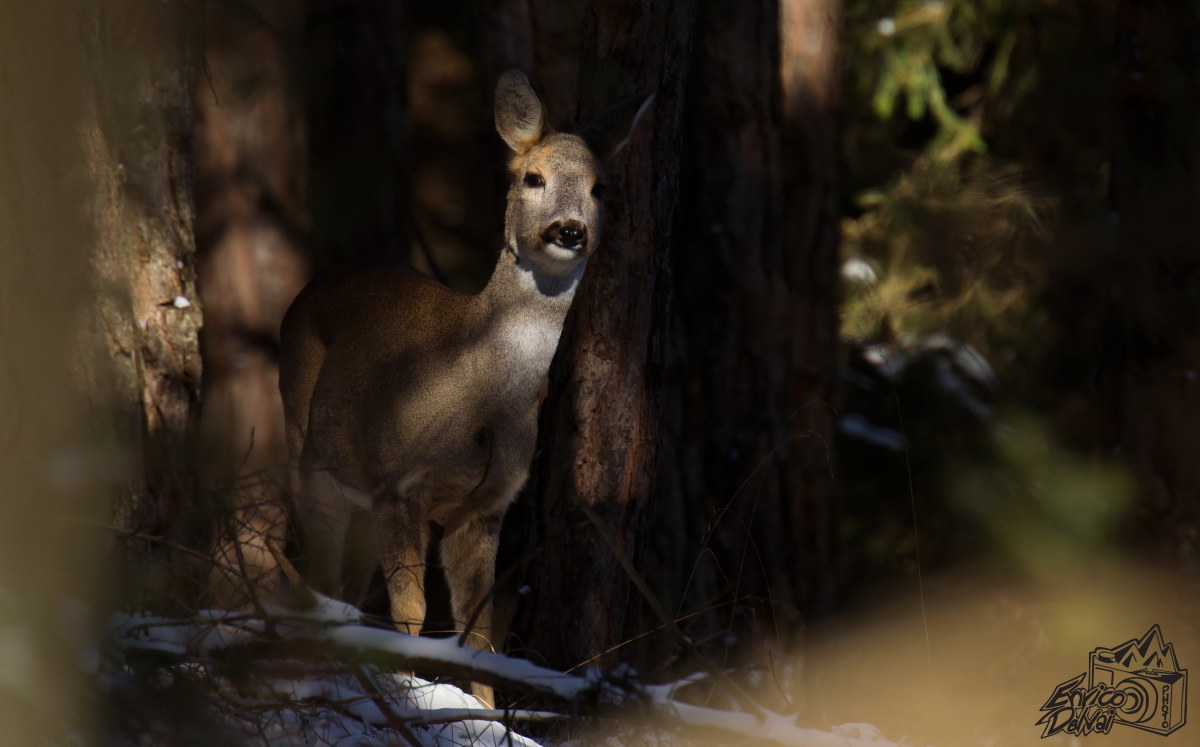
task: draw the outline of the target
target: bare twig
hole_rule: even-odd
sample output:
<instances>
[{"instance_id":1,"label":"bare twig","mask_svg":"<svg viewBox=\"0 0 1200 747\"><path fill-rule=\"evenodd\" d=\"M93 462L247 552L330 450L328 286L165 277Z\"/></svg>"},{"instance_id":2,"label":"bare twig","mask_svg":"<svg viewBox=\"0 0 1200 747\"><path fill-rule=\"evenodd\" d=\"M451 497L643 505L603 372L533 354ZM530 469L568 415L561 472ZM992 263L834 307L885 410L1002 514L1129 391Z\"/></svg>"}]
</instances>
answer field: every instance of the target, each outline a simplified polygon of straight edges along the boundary
<instances>
[{"instance_id":1,"label":"bare twig","mask_svg":"<svg viewBox=\"0 0 1200 747\"><path fill-rule=\"evenodd\" d=\"M686 652L717 681L723 684L748 713L760 718L765 717L766 713L762 707L721 669L707 659L694 645L667 613L624 551L616 542L607 528L591 508L582 504L580 507L599 532L614 554L618 562L665 628L672 633Z\"/></svg>"},{"instance_id":2,"label":"bare twig","mask_svg":"<svg viewBox=\"0 0 1200 747\"><path fill-rule=\"evenodd\" d=\"M390 726L412 747L419 747L421 742L402 719L395 713L387 699L383 697L379 690L363 670L360 664L352 663L349 667L352 674L362 687L364 691L384 716Z\"/></svg>"},{"instance_id":3,"label":"bare twig","mask_svg":"<svg viewBox=\"0 0 1200 747\"><path fill-rule=\"evenodd\" d=\"M409 723L417 723L429 725L467 721L488 721L506 724L513 721L542 722L564 720L572 718L566 715L551 711L483 709L466 708L458 709L441 708L428 710L418 719L409 719Z\"/></svg>"},{"instance_id":4,"label":"bare twig","mask_svg":"<svg viewBox=\"0 0 1200 747\"><path fill-rule=\"evenodd\" d=\"M273 539L269 537L264 537L266 547L299 597L302 605L308 609L318 604L318 600L310 587L303 579L295 567L279 548Z\"/></svg>"}]
</instances>

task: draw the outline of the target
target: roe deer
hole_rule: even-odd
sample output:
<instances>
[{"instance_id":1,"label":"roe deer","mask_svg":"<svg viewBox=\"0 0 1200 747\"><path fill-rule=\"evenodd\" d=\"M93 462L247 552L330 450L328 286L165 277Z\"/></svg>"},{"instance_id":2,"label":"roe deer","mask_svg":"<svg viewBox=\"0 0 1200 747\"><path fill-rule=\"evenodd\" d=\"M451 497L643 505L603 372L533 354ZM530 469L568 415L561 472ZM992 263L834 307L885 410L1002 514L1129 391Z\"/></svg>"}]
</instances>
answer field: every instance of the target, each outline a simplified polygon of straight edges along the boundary
<instances>
[{"instance_id":1,"label":"roe deer","mask_svg":"<svg viewBox=\"0 0 1200 747\"><path fill-rule=\"evenodd\" d=\"M280 381L298 513L310 559L309 581L320 591L358 603L373 569L382 563L395 625L417 634L425 617L424 574L429 520L445 528L440 550L456 622L477 649L491 646L491 591L499 532L504 512L526 480L535 448L538 410L562 327L587 261L600 242L602 159L620 149L650 98L616 106L580 135L557 133L549 128L544 107L523 74L511 69L501 76L496 92L495 123L512 154L503 249L490 281L478 295L462 295L410 270L370 270L311 283L295 300L282 323ZM375 552L363 560L364 528L370 526ZM492 689L476 684L472 691L490 706Z\"/></svg>"}]
</instances>

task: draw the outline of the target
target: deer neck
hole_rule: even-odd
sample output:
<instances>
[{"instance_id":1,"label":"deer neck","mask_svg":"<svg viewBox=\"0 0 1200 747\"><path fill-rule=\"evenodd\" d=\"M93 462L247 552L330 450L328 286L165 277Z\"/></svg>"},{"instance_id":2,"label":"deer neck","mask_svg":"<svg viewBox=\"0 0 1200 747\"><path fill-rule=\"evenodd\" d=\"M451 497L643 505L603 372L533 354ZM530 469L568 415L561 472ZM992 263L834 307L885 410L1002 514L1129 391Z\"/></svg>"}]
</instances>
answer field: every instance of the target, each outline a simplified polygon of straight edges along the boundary
<instances>
[{"instance_id":1,"label":"deer neck","mask_svg":"<svg viewBox=\"0 0 1200 747\"><path fill-rule=\"evenodd\" d=\"M519 257L511 247L506 247L502 252L492 276L480 296L489 314L495 316L530 316L541 317L551 322L556 321L560 326L569 309L587 262L581 262L564 275L553 275L540 270L527 259Z\"/></svg>"},{"instance_id":2,"label":"deer neck","mask_svg":"<svg viewBox=\"0 0 1200 747\"><path fill-rule=\"evenodd\" d=\"M519 257L513 250L506 248L502 253L491 280L477 298L482 305L480 311L484 320L480 351L489 357L484 369L492 367L494 373L502 372L497 384L522 402L537 397L554 355L565 319L584 269L584 262L565 276L559 277L542 274L526 260Z\"/></svg>"}]
</instances>

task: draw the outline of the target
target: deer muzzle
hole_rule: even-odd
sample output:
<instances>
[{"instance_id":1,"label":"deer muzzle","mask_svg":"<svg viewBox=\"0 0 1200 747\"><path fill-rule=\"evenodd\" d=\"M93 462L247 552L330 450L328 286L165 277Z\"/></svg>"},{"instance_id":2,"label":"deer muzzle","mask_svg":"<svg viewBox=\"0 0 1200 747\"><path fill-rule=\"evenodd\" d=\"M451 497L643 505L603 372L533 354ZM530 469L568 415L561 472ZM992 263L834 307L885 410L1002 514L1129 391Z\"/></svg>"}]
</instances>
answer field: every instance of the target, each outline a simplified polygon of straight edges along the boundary
<instances>
[{"instance_id":1,"label":"deer muzzle","mask_svg":"<svg viewBox=\"0 0 1200 747\"><path fill-rule=\"evenodd\" d=\"M541 237L546 244L556 244L564 248L572 249L581 248L586 245L587 231L586 225L576 219L571 219L564 221L556 221L546 228Z\"/></svg>"}]
</instances>

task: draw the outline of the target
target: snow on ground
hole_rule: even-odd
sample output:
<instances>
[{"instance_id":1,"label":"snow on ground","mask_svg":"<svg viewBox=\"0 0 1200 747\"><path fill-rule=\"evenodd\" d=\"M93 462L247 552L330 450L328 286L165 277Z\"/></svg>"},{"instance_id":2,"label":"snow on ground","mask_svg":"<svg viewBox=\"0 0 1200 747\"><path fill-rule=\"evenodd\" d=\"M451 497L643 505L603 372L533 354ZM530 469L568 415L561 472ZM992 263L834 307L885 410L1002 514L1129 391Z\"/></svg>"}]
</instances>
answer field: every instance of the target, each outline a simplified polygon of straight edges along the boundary
<instances>
[{"instance_id":1,"label":"snow on ground","mask_svg":"<svg viewBox=\"0 0 1200 747\"><path fill-rule=\"evenodd\" d=\"M388 673L366 662L343 666L301 655L293 660L261 657L251 688L238 675L226 673L220 663L230 649L253 646L269 635L297 638L332 633L332 642L353 647L361 640L400 638L427 641L437 654L467 659L472 651L458 648L453 640L421 639L359 625L361 615L354 607L324 598L319 605L303 614L271 608L280 617L270 623L244 612L205 611L190 619L170 619L142 613L115 613L107 620L111 641L120 655L107 657L97 672L103 689L126 692L147 688L147 682L135 682L128 661L150 657L159 662L165 675L148 687L168 687L181 677L191 677L211 690L207 716L218 726L250 742L277 745L390 745L413 742L431 747L458 745L531 747L538 744L502 724L505 712L485 709L478 700L450 684L429 682L411 675ZM142 734L117 735L129 744L140 743Z\"/></svg>"},{"instance_id":2,"label":"snow on ground","mask_svg":"<svg viewBox=\"0 0 1200 747\"><path fill-rule=\"evenodd\" d=\"M472 697L451 684L433 683L408 675L374 673L370 680L378 695L373 698L355 677L343 675L327 675L317 679L274 679L271 684L274 692L285 703L294 703L294 707L280 711L278 721L265 732L271 744L388 745L397 743L398 731L380 705L380 700L421 744L436 747L460 745L532 747L537 744L497 721L471 719L475 713L490 714Z\"/></svg>"},{"instance_id":3,"label":"snow on ground","mask_svg":"<svg viewBox=\"0 0 1200 747\"><path fill-rule=\"evenodd\" d=\"M286 745L458 745L527 747L537 743L513 731L511 724L562 719L561 713L490 710L456 687L386 670L381 661L485 677L562 706L563 712L589 712L586 704L607 703L609 718L636 726L619 715L621 705L635 705L666 730L686 727L736 740L816 747L886 747L892 743L867 724L846 725L827 732L797 726L793 717L759 708L757 713L727 711L688 704L675 699L678 684L644 686L628 676L592 670L583 677L546 669L520 659L459 647L456 640L418 637L364 625L357 609L323 597L307 612L269 608L266 617L250 612L207 611L183 620L138 613L116 613L108 619L109 644L101 646L100 664L92 673L113 710L113 744L155 743L154 734L172 734L179 726L179 711L154 705L187 693L186 715L221 735L223 743Z\"/></svg>"}]
</instances>

